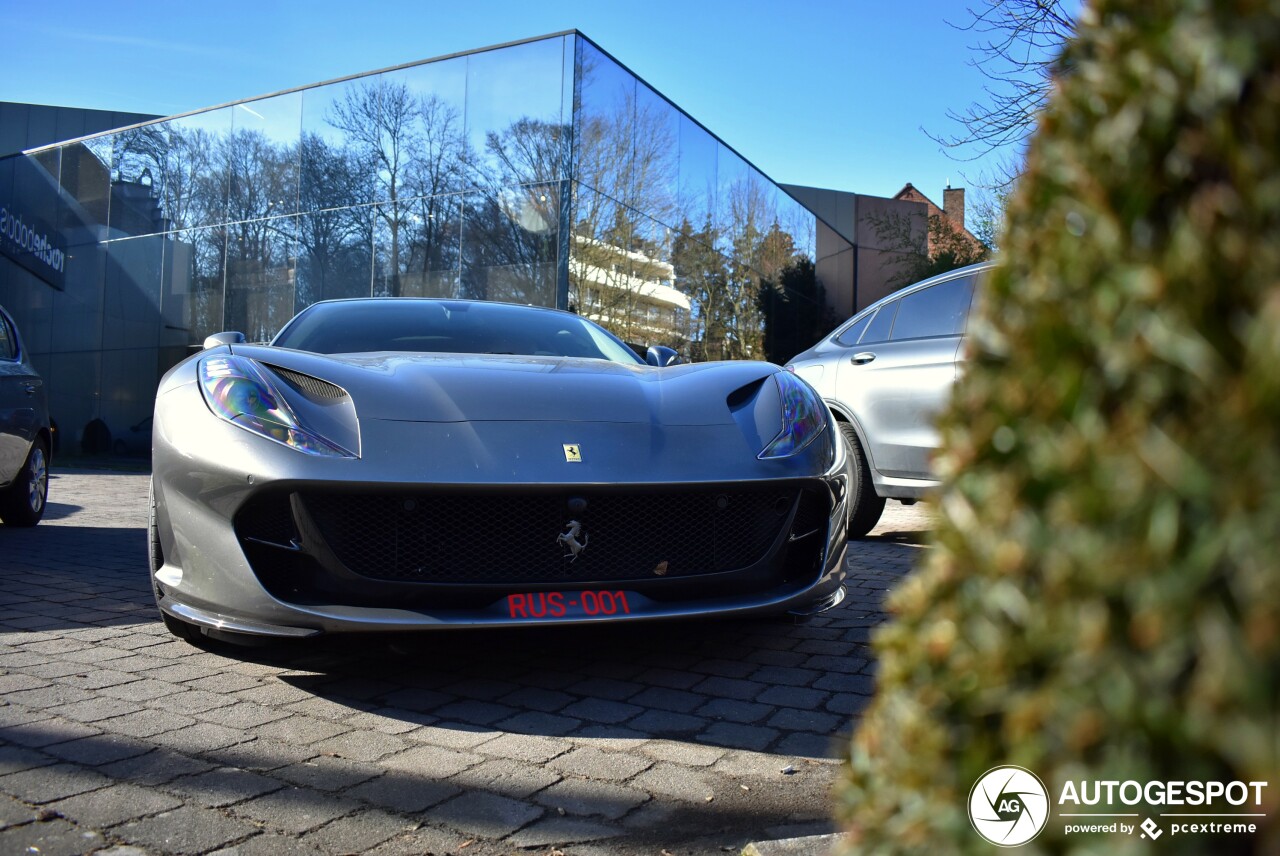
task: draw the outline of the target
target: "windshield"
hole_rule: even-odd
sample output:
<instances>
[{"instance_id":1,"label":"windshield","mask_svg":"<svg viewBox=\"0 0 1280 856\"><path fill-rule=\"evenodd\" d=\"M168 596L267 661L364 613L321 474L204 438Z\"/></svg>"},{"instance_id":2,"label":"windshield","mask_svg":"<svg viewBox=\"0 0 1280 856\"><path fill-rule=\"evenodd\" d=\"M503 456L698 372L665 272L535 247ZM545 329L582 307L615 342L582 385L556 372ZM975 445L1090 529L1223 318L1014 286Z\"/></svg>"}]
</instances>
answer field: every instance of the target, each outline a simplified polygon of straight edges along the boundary
<instances>
[{"instance_id":1,"label":"windshield","mask_svg":"<svg viewBox=\"0 0 1280 856\"><path fill-rule=\"evenodd\" d=\"M381 352L408 352L527 355L600 359L629 364L644 363L632 350L607 331L578 316L560 311L496 303L444 300L375 298L315 304L296 316L273 340L274 346L325 354Z\"/></svg>"}]
</instances>

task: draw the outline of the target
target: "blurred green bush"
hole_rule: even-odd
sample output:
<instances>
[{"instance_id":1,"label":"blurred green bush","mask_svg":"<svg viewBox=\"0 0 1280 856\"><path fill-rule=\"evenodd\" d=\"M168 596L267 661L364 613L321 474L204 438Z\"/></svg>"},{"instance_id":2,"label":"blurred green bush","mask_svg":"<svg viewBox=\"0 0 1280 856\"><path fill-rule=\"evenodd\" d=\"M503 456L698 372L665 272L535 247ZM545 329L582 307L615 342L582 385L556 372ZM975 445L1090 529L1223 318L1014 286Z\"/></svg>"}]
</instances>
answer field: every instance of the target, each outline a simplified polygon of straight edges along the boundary
<instances>
[{"instance_id":1,"label":"blurred green bush","mask_svg":"<svg viewBox=\"0 0 1280 856\"><path fill-rule=\"evenodd\" d=\"M1280 1L1116 0L1087 8L1010 204L1001 262L971 323L971 362L946 416L936 546L891 598L895 618L878 634L879 688L852 742L849 771L837 791L837 815L850 834L848 853L995 852L971 827L965 808L973 782L994 765L1017 764L1038 772L1055 800L1066 780L1265 780L1268 816L1257 837L1166 835L1157 846L1136 836L1063 836L1063 822L1053 822L1023 852L1280 852L1280 449Z\"/></svg>"}]
</instances>

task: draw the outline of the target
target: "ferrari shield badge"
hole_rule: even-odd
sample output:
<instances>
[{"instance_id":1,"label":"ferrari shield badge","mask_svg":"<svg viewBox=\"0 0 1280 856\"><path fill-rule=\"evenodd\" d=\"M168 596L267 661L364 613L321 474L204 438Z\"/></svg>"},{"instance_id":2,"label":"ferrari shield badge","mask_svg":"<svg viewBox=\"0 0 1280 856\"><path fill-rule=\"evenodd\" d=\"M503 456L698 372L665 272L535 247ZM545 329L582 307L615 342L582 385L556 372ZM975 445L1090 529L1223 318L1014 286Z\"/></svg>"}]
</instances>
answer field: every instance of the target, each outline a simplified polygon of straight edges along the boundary
<instances>
[{"instance_id":1,"label":"ferrari shield badge","mask_svg":"<svg viewBox=\"0 0 1280 856\"><path fill-rule=\"evenodd\" d=\"M564 444L563 447L566 462L582 462L580 446L577 444Z\"/></svg>"}]
</instances>

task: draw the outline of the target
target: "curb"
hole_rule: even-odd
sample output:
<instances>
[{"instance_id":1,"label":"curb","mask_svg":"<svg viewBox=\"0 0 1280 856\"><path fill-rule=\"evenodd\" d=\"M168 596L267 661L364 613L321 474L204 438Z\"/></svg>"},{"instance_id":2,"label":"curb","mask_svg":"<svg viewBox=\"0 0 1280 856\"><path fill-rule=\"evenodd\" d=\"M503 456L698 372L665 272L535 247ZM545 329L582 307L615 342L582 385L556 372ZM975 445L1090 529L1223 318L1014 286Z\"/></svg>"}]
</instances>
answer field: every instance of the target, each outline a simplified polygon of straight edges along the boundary
<instances>
[{"instance_id":1,"label":"curb","mask_svg":"<svg viewBox=\"0 0 1280 856\"><path fill-rule=\"evenodd\" d=\"M829 856L837 843L844 837L844 833L831 833L827 834L748 843L739 856Z\"/></svg>"}]
</instances>

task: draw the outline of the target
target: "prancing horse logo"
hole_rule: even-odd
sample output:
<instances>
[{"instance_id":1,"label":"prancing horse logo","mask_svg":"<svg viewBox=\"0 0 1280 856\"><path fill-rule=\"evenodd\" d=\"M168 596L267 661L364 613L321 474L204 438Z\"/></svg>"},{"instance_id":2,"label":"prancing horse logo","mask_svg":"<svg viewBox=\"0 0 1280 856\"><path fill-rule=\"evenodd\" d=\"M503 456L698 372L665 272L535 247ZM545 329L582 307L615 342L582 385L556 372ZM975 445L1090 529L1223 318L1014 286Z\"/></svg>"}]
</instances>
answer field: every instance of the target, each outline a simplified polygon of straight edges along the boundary
<instances>
[{"instance_id":1,"label":"prancing horse logo","mask_svg":"<svg viewBox=\"0 0 1280 856\"><path fill-rule=\"evenodd\" d=\"M582 533L582 524L576 520L570 520L566 527L566 531L557 536L557 542L565 547L568 551L564 557L571 557L571 563L586 549L589 539L589 533ZM581 533L583 539L579 542L578 537Z\"/></svg>"}]
</instances>

